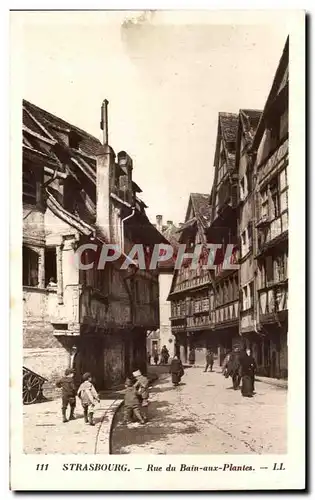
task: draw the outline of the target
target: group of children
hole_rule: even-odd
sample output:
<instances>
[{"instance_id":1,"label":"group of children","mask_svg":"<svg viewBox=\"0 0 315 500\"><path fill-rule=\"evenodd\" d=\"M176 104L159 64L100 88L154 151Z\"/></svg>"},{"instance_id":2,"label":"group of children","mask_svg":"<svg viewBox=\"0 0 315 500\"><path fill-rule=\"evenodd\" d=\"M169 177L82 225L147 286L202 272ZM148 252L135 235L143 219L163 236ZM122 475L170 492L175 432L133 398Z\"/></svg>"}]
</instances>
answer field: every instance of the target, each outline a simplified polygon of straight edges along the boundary
<instances>
[{"instance_id":1,"label":"group of children","mask_svg":"<svg viewBox=\"0 0 315 500\"><path fill-rule=\"evenodd\" d=\"M127 424L133 420L138 421L142 424L145 424L147 420L147 411L149 396L149 382L148 378L143 375L140 371L141 370L137 370L132 373L134 380L127 378L125 384L124 409L124 423Z\"/></svg>"},{"instance_id":2,"label":"group of children","mask_svg":"<svg viewBox=\"0 0 315 500\"><path fill-rule=\"evenodd\" d=\"M76 395L80 398L83 409L85 422L93 426L95 425L94 420L94 414L95 404L101 401L92 382L92 377L90 373L85 373L82 378L82 383L77 391L74 381L74 370L69 368L65 370L65 376L56 382L56 386L62 389L62 416L63 422L68 422L66 413L69 405L70 407L70 413L69 420L75 420L74 412L76 405ZM132 373L133 378L127 378L125 384L124 407L124 421L126 424L131 421L136 420L143 424L147 421L147 414L146 410L148 405L149 393L149 380L138 369Z\"/></svg>"}]
</instances>

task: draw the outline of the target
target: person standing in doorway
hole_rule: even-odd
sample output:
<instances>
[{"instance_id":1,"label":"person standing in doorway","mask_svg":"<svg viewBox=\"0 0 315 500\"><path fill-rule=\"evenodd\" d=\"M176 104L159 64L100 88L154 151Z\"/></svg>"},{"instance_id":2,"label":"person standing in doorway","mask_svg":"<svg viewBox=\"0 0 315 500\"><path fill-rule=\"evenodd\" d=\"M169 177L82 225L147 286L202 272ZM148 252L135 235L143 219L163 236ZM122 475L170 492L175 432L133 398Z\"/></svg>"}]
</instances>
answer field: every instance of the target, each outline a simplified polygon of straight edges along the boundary
<instances>
[{"instance_id":1,"label":"person standing in doorway","mask_svg":"<svg viewBox=\"0 0 315 500\"><path fill-rule=\"evenodd\" d=\"M153 358L155 365L157 365L159 360L159 354L157 349L155 349L153 354Z\"/></svg>"},{"instance_id":2,"label":"person standing in doorway","mask_svg":"<svg viewBox=\"0 0 315 500\"><path fill-rule=\"evenodd\" d=\"M73 370L74 376L74 382L76 389L78 389L81 383L82 377L82 370L81 355L76 346L75 345L71 348L70 355L70 369Z\"/></svg>"}]
</instances>

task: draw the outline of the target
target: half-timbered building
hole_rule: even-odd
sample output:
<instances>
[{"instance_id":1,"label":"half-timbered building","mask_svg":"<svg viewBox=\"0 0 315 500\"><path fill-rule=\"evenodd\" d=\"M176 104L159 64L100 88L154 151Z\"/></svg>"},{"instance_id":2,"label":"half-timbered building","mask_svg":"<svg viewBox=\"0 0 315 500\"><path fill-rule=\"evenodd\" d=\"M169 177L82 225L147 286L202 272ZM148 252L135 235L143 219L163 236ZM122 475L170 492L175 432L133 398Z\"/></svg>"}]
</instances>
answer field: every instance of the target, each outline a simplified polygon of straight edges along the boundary
<instances>
[{"instance_id":1,"label":"half-timbered building","mask_svg":"<svg viewBox=\"0 0 315 500\"><path fill-rule=\"evenodd\" d=\"M171 326L172 332L175 336L175 350L183 362L188 362L190 350L195 350L195 363L204 363L206 350L211 344L211 305L210 288L211 280L209 271L203 268L201 260L195 270L191 267L191 260L186 260L180 268L175 270L169 298L171 302ZM186 245L186 253L193 253L197 244L207 243L205 232L210 220L210 196L207 194L191 193L185 219L179 230L179 244Z\"/></svg>"},{"instance_id":2,"label":"half-timbered building","mask_svg":"<svg viewBox=\"0 0 315 500\"><path fill-rule=\"evenodd\" d=\"M251 148L255 132L257 128L262 111L240 109L239 116L238 132L236 150L236 167L238 171L238 178L239 191L238 195L239 207L239 225L238 230L240 254L239 262L240 314L239 331L244 340L254 339L258 342L262 339L256 327L255 314L256 310L255 289L255 265L253 245L255 234L254 208L255 200L254 161Z\"/></svg>"},{"instance_id":3,"label":"half-timbered building","mask_svg":"<svg viewBox=\"0 0 315 500\"><path fill-rule=\"evenodd\" d=\"M116 156L106 139L103 144L93 136L27 101L23 101L23 243L24 365L31 370L51 380L75 361L79 374L88 370L95 377L99 388L112 386L120 382L127 372L135 368L146 369L146 331L159 328L158 270L141 269L134 263L125 269L120 268L134 243L141 243L149 256L155 243L166 242L165 238L155 229L146 216L144 202L137 196L141 190L132 177L133 164L128 154L122 151ZM121 258L98 268L100 252L104 243L117 244L120 249ZM90 246L81 255L81 262L91 268L79 269L76 258L77 252L83 244ZM76 356L71 354L76 346Z\"/></svg>"},{"instance_id":4,"label":"half-timbered building","mask_svg":"<svg viewBox=\"0 0 315 500\"><path fill-rule=\"evenodd\" d=\"M217 253L215 269L213 273L213 287L212 291L214 303L212 311L213 321L213 327L216 333L216 340L219 350L219 356L221 361L226 351L231 349L233 344L239 340L239 293L238 270L232 266L237 266L239 253L238 246L238 216L237 205L238 183L238 172L235 164L236 146L238 123L238 115L233 113L220 112L218 118L218 124L216 146L214 162L214 179L212 189L212 200L210 224L206 232L208 242L220 244L221 248ZM228 248L234 250L226 252Z\"/></svg>"},{"instance_id":5,"label":"half-timbered building","mask_svg":"<svg viewBox=\"0 0 315 500\"><path fill-rule=\"evenodd\" d=\"M287 377L288 285L288 107L288 95L289 87L288 66L289 44L287 40L282 56L253 141L252 149L256 156L255 167L256 184L255 203L255 244L256 274L255 283L257 306L256 316L257 328L261 334L263 339L256 347L256 357L262 372L269 376L278 377Z\"/></svg>"}]
</instances>

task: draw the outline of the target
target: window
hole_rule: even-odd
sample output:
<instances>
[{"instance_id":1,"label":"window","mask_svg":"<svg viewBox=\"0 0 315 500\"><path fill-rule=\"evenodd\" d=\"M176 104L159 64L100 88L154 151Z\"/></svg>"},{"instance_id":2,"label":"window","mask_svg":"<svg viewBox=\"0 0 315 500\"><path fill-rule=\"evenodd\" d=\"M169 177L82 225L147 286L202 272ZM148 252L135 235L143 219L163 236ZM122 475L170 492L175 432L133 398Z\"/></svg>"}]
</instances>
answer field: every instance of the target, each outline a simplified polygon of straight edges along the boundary
<instances>
[{"instance_id":1,"label":"window","mask_svg":"<svg viewBox=\"0 0 315 500\"><path fill-rule=\"evenodd\" d=\"M241 201L245 199L245 181L244 176L240 181L240 199Z\"/></svg>"},{"instance_id":2,"label":"window","mask_svg":"<svg viewBox=\"0 0 315 500\"><path fill-rule=\"evenodd\" d=\"M279 188L277 180L275 180L271 185L270 183L271 203L271 213L273 217L273 218L277 218L280 214L279 199Z\"/></svg>"},{"instance_id":3,"label":"window","mask_svg":"<svg viewBox=\"0 0 315 500\"><path fill-rule=\"evenodd\" d=\"M228 293L228 286L227 282L224 282L223 287L223 303L229 302L227 301L229 300Z\"/></svg>"},{"instance_id":4,"label":"window","mask_svg":"<svg viewBox=\"0 0 315 500\"><path fill-rule=\"evenodd\" d=\"M247 242L246 229L241 235L241 252L242 256L246 255L248 249L247 246Z\"/></svg>"},{"instance_id":5,"label":"window","mask_svg":"<svg viewBox=\"0 0 315 500\"><path fill-rule=\"evenodd\" d=\"M265 190L260 193L260 203L261 217L266 217L269 215L268 200L268 192L269 191Z\"/></svg>"},{"instance_id":6,"label":"window","mask_svg":"<svg viewBox=\"0 0 315 500\"><path fill-rule=\"evenodd\" d=\"M46 248L45 251L45 285L48 286L50 282L51 283L57 283L57 270L56 253L56 249L57 248L54 247L50 248Z\"/></svg>"},{"instance_id":7,"label":"window","mask_svg":"<svg viewBox=\"0 0 315 500\"><path fill-rule=\"evenodd\" d=\"M242 236L241 234L242 242L242 246L245 246L246 244L246 231L243 231Z\"/></svg>"},{"instance_id":8,"label":"window","mask_svg":"<svg viewBox=\"0 0 315 500\"><path fill-rule=\"evenodd\" d=\"M284 113L281 115L280 120L280 140L284 138L288 133L288 109L286 109Z\"/></svg>"},{"instance_id":9,"label":"window","mask_svg":"<svg viewBox=\"0 0 315 500\"><path fill-rule=\"evenodd\" d=\"M280 196L280 213L282 214L288 210L288 190L287 171L287 167L281 171L279 176Z\"/></svg>"},{"instance_id":10,"label":"window","mask_svg":"<svg viewBox=\"0 0 315 500\"><path fill-rule=\"evenodd\" d=\"M38 257L38 253L28 247L24 246L23 247L23 286L31 286L35 287L38 286Z\"/></svg>"},{"instance_id":11,"label":"window","mask_svg":"<svg viewBox=\"0 0 315 500\"><path fill-rule=\"evenodd\" d=\"M247 187L247 192L250 193L251 193L252 189L252 178L251 171L250 173L247 169L246 175Z\"/></svg>"},{"instance_id":12,"label":"window","mask_svg":"<svg viewBox=\"0 0 315 500\"><path fill-rule=\"evenodd\" d=\"M78 149L79 147L79 145L82 139L75 131L71 131L69 134L69 147L74 149Z\"/></svg>"},{"instance_id":13,"label":"window","mask_svg":"<svg viewBox=\"0 0 315 500\"><path fill-rule=\"evenodd\" d=\"M29 204L36 205L36 179L35 175L33 171L24 167L23 170L23 203Z\"/></svg>"},{"instance_id":14,"label":"window","mask_svg":"<svg viewBox=\"0 0 315 500\"><path fill-rule=\"evenodd\" d=\"M274 266L275 274L275 280L278 281L282 281L286 279L286 255L282 254L284 255L281 255L277 256L274 262L275 268Z\"/></svg>"},{"instance_id":15,"label":"window","mask_svg":"<svg viewBox=\"0 0 315 500\"><path fill-rule=\"evenodd\" d=\"M252 308L254 304L254 284L252 281L249 285L249 307L251 307Z\"/></svg>"},{"instance_id":16,"label":"window","mask_svg":"<svg viewBox=\"0 0 315 500\"><path fill-rule=\"evenodd\" d=\"M187 249L188 251L193 249L194 247L194 237L192 236L188 239L187 244Z\"/></svg>"},{"instance_id":17,"label":"window","mask_svg":"<svg viewBox=\"0 0 315 500\"><path fill-rule=\"evenodd\" d=\"M139 281L135 280L135 285L134 289L135 295L135 301L138 305L140 302L140 286Z\"/></svg>"},{"instance_id":18,"label":"window","mask_svg":"<svg viewBox=\"0 0 315 500\"><path fill-rule=\"evenodd\" d=\"M243 289L242 297L243 301L243 309L244 311L248 309L248 294L247 287L246 285Z\"/></svg>"},{"instance_id":19,"label":"window","mask_svg":"<svg viewBox=\"0 0 315 500\"><path fill-rule=\"evenodd\" d=\"M271 152L278 146L280 139L280 118L278 114L274 114L273 116L273 120L269 127L268 127L270 131L270 146L269 151Z\"/></svg>"},{"instance_id":20,"label":"window","mask_svg":"<svg viewBox=\"0 0 315 500\"><path fill-rule=\"evenodd\" d=\"M250 223L249 222L247 230L248 232L248 249L251 250L252 250L253 241L252 228L252 224Z\"/></svg>"},{"instance_id":21,"label":"window","mask_svg":"<svg viewBox=\"0 0 315 500\"><path fill-rule=\"evenodd\" d=\"M265 262L266 278L266 283L268 284L273 283L274 277L273 268L273 264L272 257L268 256L270 257L267 257Z\"/></svg>"}]
</instances>

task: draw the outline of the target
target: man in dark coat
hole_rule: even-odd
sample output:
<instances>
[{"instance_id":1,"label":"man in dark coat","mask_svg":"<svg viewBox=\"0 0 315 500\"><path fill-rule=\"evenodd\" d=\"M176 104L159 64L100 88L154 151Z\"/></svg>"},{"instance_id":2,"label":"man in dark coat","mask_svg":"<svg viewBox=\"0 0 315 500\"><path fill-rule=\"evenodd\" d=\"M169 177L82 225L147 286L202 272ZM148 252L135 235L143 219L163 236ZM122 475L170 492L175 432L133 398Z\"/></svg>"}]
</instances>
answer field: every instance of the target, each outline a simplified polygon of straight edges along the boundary
<instances>
[{"instance_id":1,"label":"man in dark coat","mask_svg":"<svg viewBox=\"0 0 315 500\"><path fill-rule=\"evenodd\" d=\"M169 352L165 345L162 347L161 354L161 364L168 364L169 354Z\"/></svg>"},{"instance_id":2,"label":"man in dark coat","mask_svg":"<svg viewBox=\"0 0 315 500\"><path fill-rule=\"evenodd\" d=\"M171 362L170 367L170 371L172 378L172 382L174 386L178 386L181 380L181 378L184 374L184 371L181 360L176 356L175 355Z\"/></svg>"},{"instance_id":3,"label":"man in dark coat","mask_svg":"<svg viewBox=\"0 0 315 500\"><path fill-rule=\"evenodd\" d=\"M194 365L195 363L195 351L193 347L190 349L189 356L189 364Z\"/></svg>"},{"instance_id":4,"label":"man in dark coat","mask_svg":"<svg viewBox=\"0 0 315 500\"><path fill-rule=\"evenodd\" d=\"M227 374L232 377L234 391L235 390L239 389L241 379L240 372L240 360L241 354L240 349L237 345L233 350L230 356L227 367Z\"/></svg>"},{"instance_id":5,"label":"man in dark coat","mask_svg":"<svg viewBox=\"0 0 315 500\"><path fill-rule=\"evenodd\" d=\"M158 363L159 358L159 354L156 348L153 352L153 359L156 366Z\"/></svg>"},{"instance_id":6,"label":"man in dark coat","mask_svg":"<svg viewBox=\"0 0 315 500\"><path fill-rule=\"evenodd\" d=\"M213 370L214 357L213 352L209 349L208 348L206 355L206 366L204 371L206 372L208 368L209 366L210 368L211 373Z\"/></svg>"},{"instance_id":7,"label":"man in dark coat","mask_svg":"<svg viewBox=\"0 0 315 500\"><path fill-rule=\"evenodd\" d=\"M240 359L240 371L242 379L242 389L241 389L243 397L253 397L254 391L254 383L256 368L256 362L251 353L249 348L245 353Z\"/></svg>"}]
</instances>

